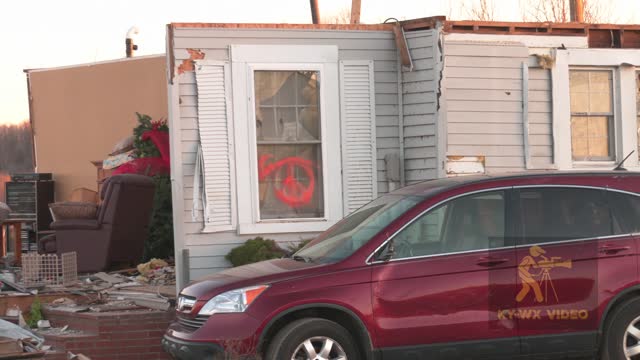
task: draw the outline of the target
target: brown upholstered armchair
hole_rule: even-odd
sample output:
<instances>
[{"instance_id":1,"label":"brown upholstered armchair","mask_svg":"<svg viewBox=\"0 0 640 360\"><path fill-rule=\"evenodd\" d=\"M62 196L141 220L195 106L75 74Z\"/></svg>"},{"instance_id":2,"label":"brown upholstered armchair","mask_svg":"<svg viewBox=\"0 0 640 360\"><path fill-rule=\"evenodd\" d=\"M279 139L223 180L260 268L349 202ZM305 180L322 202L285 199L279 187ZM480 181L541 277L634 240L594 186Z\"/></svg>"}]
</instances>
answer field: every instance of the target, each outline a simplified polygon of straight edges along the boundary
<instances>
[{"instance_id":1,"label":"brown upholstered armchair","mask_svg":"<svg viewBox=\"0 0 640 360\"><path fill-rule=\"evenodd\" d=\"M136 264L141 261L144 249L144 243L148 235L148 228L152 211L155 187L151 178L146 176L129 174L111 176L105 183L101 192L102 203L98 209L96 219L67 219L54 221L50 227L55 230L55 234L41 239L38 244L39 253L55 253L60 254L73 251L77 253L78 272L92 272L106 270L111 264L118 263Z\"/></svg>"}]
</instances>

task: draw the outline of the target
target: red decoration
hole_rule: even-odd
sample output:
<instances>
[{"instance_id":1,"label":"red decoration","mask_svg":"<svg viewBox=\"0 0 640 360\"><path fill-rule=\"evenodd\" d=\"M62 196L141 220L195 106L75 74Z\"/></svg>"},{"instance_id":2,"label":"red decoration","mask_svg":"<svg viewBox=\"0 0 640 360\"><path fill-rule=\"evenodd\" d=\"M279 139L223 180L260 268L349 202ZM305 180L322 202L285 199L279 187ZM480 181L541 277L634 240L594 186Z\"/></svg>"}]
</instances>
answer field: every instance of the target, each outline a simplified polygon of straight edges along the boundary
<instances>
[{"instance_id":1,"label":"red decoration","mask_svg":"<svg viewBox=\"0 0 640 360\"><path fill-rule=\"evenodd\" d=\"M274 156L270 154L262 154L259 159L258 169L259 175L259 180L262 181L273 175L282 169L286 170L286 176L280 188L274 186L274 191L277 198L282 202L293 208L301 207L310 203L312 199L315 186L314 164L309 160L298 157L288 157L267 165L267 162ZM295 178L295 171L296 167L301 168L308 176L309 182L306 186Z\"/></svg>"},{"instance_id":2,"label":"red decoration","mask_svg":"<svg viewBox=\"0 0 640 360\"><path fill-rule=\"evenodd\" d=\"M124 164L113 171L113 175L129 173L153 176L161 174L168 174L170 170L169 134L165 131L158 130L155 125L153 130L149 130L142 134L141 139L144 141L151 140L159 151L162 157L154 157L138 158Z\"/></svg>"}]
</instances>

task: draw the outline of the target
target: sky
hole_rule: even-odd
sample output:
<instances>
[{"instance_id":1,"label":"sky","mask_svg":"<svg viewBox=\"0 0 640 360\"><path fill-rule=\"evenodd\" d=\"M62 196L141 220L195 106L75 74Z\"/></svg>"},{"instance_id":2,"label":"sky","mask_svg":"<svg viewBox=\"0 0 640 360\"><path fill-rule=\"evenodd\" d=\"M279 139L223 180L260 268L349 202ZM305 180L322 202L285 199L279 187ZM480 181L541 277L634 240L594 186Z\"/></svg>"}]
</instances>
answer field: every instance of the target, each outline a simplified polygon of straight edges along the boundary
<instances>
[{"instance_id":1,"label":"sky","mask_svg":"<svg viewBox=\"0 0 640 360\"><path fill-rule=\"evenodd\" d=\"M166 24L173 22L256 23L310 23L309 0L55 0L22 0L5 3L0 14L0 33L2 37L0 56L0 125L21 122L29 117L25 69L57 67L124 58L126 33L134 25L140 30L134 42L140 47L137 56L165 53ZM461 19L466 14L460 5L465 1L468 8L473 0L362 0L361 19L363 23L379 23L390 17L409 19L440 15ZM613 22L640 23L640 0L611 0ZM536 0L493 0L497 19L507 21L521 21L522 11L518 4ZM350 7L351 0L318 0L321 17L336 15Z\"/></svg>"}]
</instances>

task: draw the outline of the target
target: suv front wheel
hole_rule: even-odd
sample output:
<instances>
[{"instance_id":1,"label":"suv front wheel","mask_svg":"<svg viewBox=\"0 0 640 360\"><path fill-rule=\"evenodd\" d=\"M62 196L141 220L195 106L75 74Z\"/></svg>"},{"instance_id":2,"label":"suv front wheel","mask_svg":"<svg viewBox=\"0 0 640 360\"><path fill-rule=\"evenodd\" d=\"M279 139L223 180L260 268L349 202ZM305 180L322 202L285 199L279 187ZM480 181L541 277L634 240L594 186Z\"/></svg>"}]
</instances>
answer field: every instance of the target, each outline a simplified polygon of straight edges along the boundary
<instances>
[{"instance_id":1,"label":"suv front wheel","mask_svg":"<svg viewBox=\"0 0 640 360\"><path fill-rule=\"evenodd\" d=\"M334 322L325 319L317 318L303 318L295 321L281 329L270 344L267 351L266 359L317 360L360 360L356 344L350 334L345 328Z\"/></svg>"},{"instance_id":2,"label":"suv front wheel","mask_svg":"<svg viewBox=\"0 0 640 360\"><path fill-rule=\"evenodd\" d=\"M602 351L602 360L624 359L629 360L640 360L640 298L636 298L626 302L616 309L613 314L604 334L605 340Z\"/></svg>"}]
</instances>

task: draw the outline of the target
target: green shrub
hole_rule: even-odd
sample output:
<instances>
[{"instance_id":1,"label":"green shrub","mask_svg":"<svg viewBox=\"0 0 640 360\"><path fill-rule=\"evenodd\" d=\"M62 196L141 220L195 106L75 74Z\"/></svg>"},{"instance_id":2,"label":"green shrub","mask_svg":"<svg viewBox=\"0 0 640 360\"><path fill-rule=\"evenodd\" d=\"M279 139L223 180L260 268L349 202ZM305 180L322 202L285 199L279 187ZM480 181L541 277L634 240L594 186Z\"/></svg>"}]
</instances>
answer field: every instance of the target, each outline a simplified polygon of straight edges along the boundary
<instances>
[{"instance_id":1,"label":"green shrub","mask_svg":"<svg viewBox=\"0 0 640 360\"><path fill-rule=\"evenodd\" d=\"M247 240L243 245L235 248L228 254L225 257L234 267L266 260L284 257L288 253L279 247L274 240L268 239L264 239L261 237L255 237L257 238Z\"/></svg>"},{"instance_id":2,"label":"green shrub","mask_svg":"<svg viewBox=\"0 0 640 360\"><path fill-rule=\"evenodd\" d=\"M171 183L169 175L155 175L153 179L156 187L155 192L153 210L149 228L149 234L145 244L143 263L153 258L166 259L170 258L174 256L174 240L173 223L172 206Z\"/></svg>"},{"instance_id":3,"label":"green shrub","mask_svg":"<svg viewBox=\"0 0 640 360\"><path fill-rule=\"evenodd\" d=\"M141 261L146 262L153 258L166 259L170 258L174 256L174 241L172 207L171 183L169 174L158 174L152 177L155 184L155 194L152 214L149 226L149 234L145 242L143 259ZM162 120L155 121L149 116L145 114L136 113L138 120L138 125L134 128L133 133L135 137L134 142L134 146L136 150L136 156L140 158L151 157L160 157L161 155L155 144L150 140L142 141L142 135L146 132L152 130L157 130L167 132L169 131L166 121Z\"/></svg>"},{"instance_id":4,"label":"green shrub","mask_svg":"<svg viewBox=\"0 0 640 360\"><path fill-rule=\"evenodd\" d=\"M38 296L36 296L30 307L30 312L29 317L27 323L31 328L36 328L39 320L43 320L42 307L41 303Z\"/></svg>"},{"instance_id":5,"label":"green shrub","mask_svg":"<svg viewBox=\"0 0 640 360\"><path fill-rule=\"evenodd\" d=\"M305 239L307 240L303 240L298 243L294 245L289 245L287 249L288 254L292 255L293 254L300 250L310 242L314 239Z\"/></svg>"}]
</instances>

